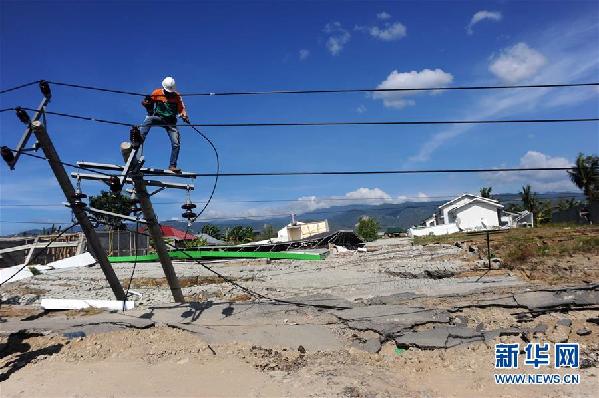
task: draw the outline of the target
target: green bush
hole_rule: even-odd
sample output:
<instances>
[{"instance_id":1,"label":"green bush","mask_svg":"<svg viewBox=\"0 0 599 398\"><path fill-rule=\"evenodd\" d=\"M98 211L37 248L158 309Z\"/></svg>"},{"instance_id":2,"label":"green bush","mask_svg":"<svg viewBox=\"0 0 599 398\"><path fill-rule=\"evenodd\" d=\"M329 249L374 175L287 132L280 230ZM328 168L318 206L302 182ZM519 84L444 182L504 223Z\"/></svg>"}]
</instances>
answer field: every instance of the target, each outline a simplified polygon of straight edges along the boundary
<instances>
[{"instance_id":1,"label":"green bush","mask_svg":"<svg viewBox=\"0 0 599 398\"><path fill-rule=\"evenodd\" d=\"M356 227L356 232L363 240L368 242L376 240L378 236L379 224L375 219L365 216L361 217Z\"/></svg>"}]
</instances>

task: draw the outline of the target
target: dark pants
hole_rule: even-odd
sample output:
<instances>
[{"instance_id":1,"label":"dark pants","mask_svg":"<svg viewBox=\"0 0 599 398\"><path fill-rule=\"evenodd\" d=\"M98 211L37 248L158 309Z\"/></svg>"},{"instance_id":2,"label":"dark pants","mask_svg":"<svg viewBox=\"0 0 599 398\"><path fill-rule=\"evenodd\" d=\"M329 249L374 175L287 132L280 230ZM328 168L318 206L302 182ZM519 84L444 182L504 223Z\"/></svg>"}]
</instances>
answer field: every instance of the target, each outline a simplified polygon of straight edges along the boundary
<instances>
[{"instance_id":1,"label":"dark pants","mask_svg":"<svg viewBox=\"0 0 599 398\"><path fill-rule=\"evenodd\" d=\"M158 116L146 116L144 121L140 128L140 132L144 142L148 134L151 127L158 125L165 129L171 141L171 145L170 166L176 166L178 158L180 147L180 134L176 126L176 121L173 123L167 123L162 117Z\"/></svg>"}]
</instances>

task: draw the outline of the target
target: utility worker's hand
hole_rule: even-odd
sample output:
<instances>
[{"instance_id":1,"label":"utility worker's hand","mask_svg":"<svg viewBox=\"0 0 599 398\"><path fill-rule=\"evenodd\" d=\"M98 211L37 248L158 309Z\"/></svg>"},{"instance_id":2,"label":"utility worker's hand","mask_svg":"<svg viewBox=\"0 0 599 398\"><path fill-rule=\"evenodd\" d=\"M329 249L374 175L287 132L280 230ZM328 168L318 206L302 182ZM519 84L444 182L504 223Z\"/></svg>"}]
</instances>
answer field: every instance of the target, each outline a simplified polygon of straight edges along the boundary
<instances>
[{"instance_id":1,"label":"utility worker's hand","mask_svg":"<svg viewBox=\"0 0 599 398\"><path fill-rule=\"evenodd\" d=\"M153 106L153 101L151 97L152 96L146 96L142 102L142 105L146 110L149 116L150 115L152 114L154 105Z\"/></svg>"},{"instance_id":2,"label":"utility worker's hand","mask_svg":"<svg viewBox=\"0 0 599 398\"><path fill-rule=\"evenodd\" d=\"M190 124L190 120L188 115L186 114L185 114L181 116L181 118L185 123Z\"/></svg>"}]
</instances>

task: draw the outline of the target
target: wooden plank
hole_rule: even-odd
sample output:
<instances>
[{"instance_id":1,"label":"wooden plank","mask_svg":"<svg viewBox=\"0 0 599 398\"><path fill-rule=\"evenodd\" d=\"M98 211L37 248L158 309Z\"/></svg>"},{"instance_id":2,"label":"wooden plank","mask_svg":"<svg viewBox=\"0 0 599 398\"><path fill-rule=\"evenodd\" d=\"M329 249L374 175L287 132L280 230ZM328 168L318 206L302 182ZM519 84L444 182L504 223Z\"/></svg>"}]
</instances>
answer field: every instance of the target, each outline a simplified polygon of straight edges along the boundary
<instances>
[{"instance_id":1,"label":"wooden plank","mask_svg":"<svg viewBox=\"0 0 599 398\"><path fill-rule=\"evenodd\" d=\"M24 250L44 248L49 244L41 242L39 243L17 246L0 250L0 255L11 252ZM53 242L47 247L50 248L73 247L77 247L79 243L77 242Z\"/></svg>"}]
</instances>

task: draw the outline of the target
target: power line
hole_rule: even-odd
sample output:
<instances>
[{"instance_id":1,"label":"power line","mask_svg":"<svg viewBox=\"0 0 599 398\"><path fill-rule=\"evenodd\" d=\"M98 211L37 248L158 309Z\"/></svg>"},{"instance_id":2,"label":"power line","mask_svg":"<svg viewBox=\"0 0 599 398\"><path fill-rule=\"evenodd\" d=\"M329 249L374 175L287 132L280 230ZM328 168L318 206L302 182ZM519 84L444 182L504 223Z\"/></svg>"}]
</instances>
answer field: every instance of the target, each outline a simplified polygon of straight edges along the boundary
<instances>
[{"instance_id":1,"label":"power line","mask_svg":"<svg viewBox=\"0 0 599 398\"><path fill-rule=\"evenodd\" d=\"M268 176L296 176L319 175L378 175L401 174L455 173L476 173L499 172L513 172L536 171L564 171L577 169L575 167L534 167L530 168L495 168L473 169L430 169L408 170L383 170L361 171L325 171L271 172L235 173L220 173L219 177L245 177ZM215 175L212 173L192 173L191 175L195 177L210 177Z\"/></svg>"},{"instance_id":2,"label":"power line","mask_svg":"<svg viewBox=\"0 0 599 398\"><path fill-rule=\"evenodd\" d=\"M280 90L258 91L242 91L212 92L180 93L181 96L215 96L270 95L293 94L321 94L344 93L367 93L380 92L384 93L395 92L454 90L490 90L507 89L530 88L561 88L568 87L597 86L599 83L591 82L593 83L575 83L553 84L513 85L505 85L501 86L495 85L464 86L442 87L412 88L364 88L342 89L320 89L298 90ZM135 96L143 96L148 95L143 93L90 86L62 82L48 81L50 83L59 86L119 94Z\"/></svg>"},{"instance_id":3,"label":"power line","mask_svg":"<svg viewBox=\"0 0 599 398\"><path fill-rule=\"evenodd\" d=\"M459 120L437 121L357 121L344 121L302 122L267 122L217 123L183 124L177 124L178 127L287 127L310 126L349 126L353 125L357 126L404 125L436 125L459 124L489 124L554 123L593 122L599 121L599 118L588 117L586 118L541 119L514 119L492 120ZM46 114L69 118L129 127L138 126L138 124L102 119L91 117L51 111L45 111ZM27 108L20 108L26 110L35 111L35 109ZM11 110L16 108L8 108L5 110Z\"/></svg>"},{"instance_id":4,"label":"power line","mask_svg":"<svg viewBox=\"0 0 599 398\"><path fill-rule=\"evenodd\" d=\"M576 170L575 166L569 167L542 167L520 168L495 168L473 169L431 169L409 170L382 170L360 171L315 171L265 172L243 173L188 173L188 175L195 177L244 177L267 176L290 176L313 175L377 175L400 174L457 173L476 173L499 172L513 172L536 171L559 171ZM84 170L97 172L106 176L110 176L110 174L94 171L96 170L60 161L63 165ZM45 157L24 152L24 155L30 156L38 159L47 160Z\"/></svg>"},{"instance_id":5,"label":"power line","mask_svg":"<svg viewBox=\"0 0 599 398\"><path fill-rule=\"evenodd\" d=\"M68 221L18 221L0 220L0 223L9 224L30 224L51 225L58 225L67 224L70 222Z\"/></svg>"},{"instance_id":6,"label":"power line","mask_svg":"<svg viewBox=\"0 0 599 398\"><path fill-rule=\"evenodd\" d=\"M8 89L4 89L0 91L0 94L4 94L10 92L23 88L37 84L41 81L39 80L38 80L24 84L19 85Z\"/></svg>"},{"instance_id":7,"label":"power line","mask_svg":"<svg viewBox=\"0 0 599 398\"><path fill-rule=\"evenodd\" d=\"M454 194L423 196L408 196L400 195L400 197L375 197L361 198L339 197L324 197L285 199L267 199L245 200L231 200L221 199L220 203L289 203L296 202L300 203L326 202L349 201L356 202L379 201L386 201L411 200L430 201L430 199L448 199L457 197L464 192ZM0 208L4 207L8 208L13 207L64 207L64 204L50 203L42 203L14 204L7 203L0 204ZM537 193L537 197L550 196L550 199L556 199L581 198L584 194L571 194L567 195L563 194ZM180 204L181 202L172 201L162 202L153 202L153 205L167 205ZM200 200L194 200L195 203L207 203L205 198ZM500 197L504 195L516 195L514 194L498 194L493 197Z\"/></svg>"},{"instance_id":8,"label":"power line","mask_svg":"<svg viewBox=\"0 0 599 398\"><path fill-rule=\"evenodd\" d=\"M367 125L371 126L376 125L435 125L458 124L495 124L518 123L562 123L599 121L599 118L567 118L563 119L516 119L494 120L462 120L440 121L364 121L314 122L279 122L257 123L212 123L194 124L190 126L207 127L275 127L310 126L334 126ZM176 125L179 126L186 126L184 125Z\"/></svg>"},{"instance_id":9,"label":"power line","mask_svg":"<svg viewBox=\"0 0 599 398\"><path fill-rule=\"evenodd\" d=\"M61 161L60 162L62 165L86 171L92 172L106 176L111 176L110 174L94 169L89 168L77 165L72 163ZM27 156L41 160L47 160L49 159L43 156L37 155L27 152L21 152L21 155ZM11 149L11 151L16 153L17 151L13 149Z\"/></svg>"}]
</instances>

